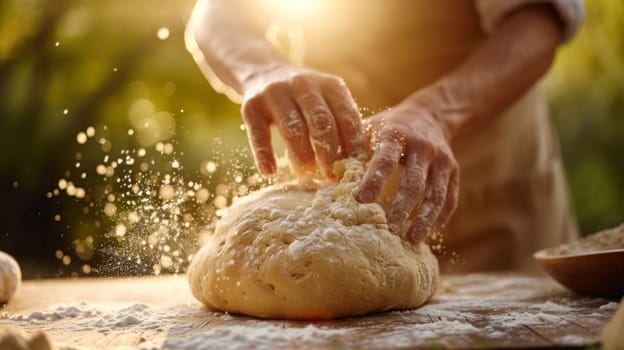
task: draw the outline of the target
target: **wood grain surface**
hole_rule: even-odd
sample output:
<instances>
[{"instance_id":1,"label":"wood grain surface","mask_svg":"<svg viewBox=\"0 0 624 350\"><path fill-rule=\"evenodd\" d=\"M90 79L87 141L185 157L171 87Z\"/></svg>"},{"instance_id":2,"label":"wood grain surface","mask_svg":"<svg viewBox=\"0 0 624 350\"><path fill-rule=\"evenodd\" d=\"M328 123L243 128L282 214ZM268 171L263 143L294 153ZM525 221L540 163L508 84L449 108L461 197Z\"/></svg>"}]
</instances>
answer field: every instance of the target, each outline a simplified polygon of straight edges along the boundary
<instances>
[{"instance_id":1,"label":"wood grain surface","mask_svg":"<svg viewBox=\"0 0 624 350\"><path fill-rule=\"evenodd\" d=\"M172 349L321 348L334 349L368 348L375 349L462 348L528 348L583 347L596 343L598 334L615 312L618 305L616 301L575 295L545 277L511 274L470 274L444 277L439 292L426 306L416 310L388 312L361 317L319 322L300 322L277 320L264 320L215 312L203 308L191 295L184 275L141 278L85 278L73 280L41 280L24 282L14 299L0 311L0 326L10 326L29 331L44 330L55 343L67 349Z\"/></svg>"}]
</instances>

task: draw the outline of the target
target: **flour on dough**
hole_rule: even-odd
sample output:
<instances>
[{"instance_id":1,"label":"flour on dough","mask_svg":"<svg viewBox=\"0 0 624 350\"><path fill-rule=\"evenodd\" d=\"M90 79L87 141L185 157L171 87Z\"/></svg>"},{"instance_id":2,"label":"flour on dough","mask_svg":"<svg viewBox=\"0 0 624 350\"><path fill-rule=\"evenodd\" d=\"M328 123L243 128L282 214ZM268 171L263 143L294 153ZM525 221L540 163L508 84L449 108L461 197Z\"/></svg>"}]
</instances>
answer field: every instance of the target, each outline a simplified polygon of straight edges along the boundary
<instances>
[{"instance_id":1,"label":"flour on dough","mask_svg":"<svg viewBox=\"0 0 624 350\"><path fill-rule=\"evenodd\" d=\"M352 158L336 163L334 171L340 179L338 183L322 183L310 182L272 186L256 192L234 203L225 213L204 247L196 254L189 269L189 280L193 295L207 306L214 309L266 318L311 319L323 319L359 315L390 310L415 308L424 303L435 293L439 277L437 261L426 244L412 245L389 232L384 210L377 203L361 204L355 198L365 169L362 163Z\"/></svg>"},{"instance_id":2,"label":"flour on dough","mask_svg":"<svg viewBox=\"0 0 624 350\"><path fill-rule=\"evenodd\" d=\"M9 255L1 251L0 252L0 304L8 302L19 286L21 282L21 271L16 261Z\"/></svg>"}]
</instances>

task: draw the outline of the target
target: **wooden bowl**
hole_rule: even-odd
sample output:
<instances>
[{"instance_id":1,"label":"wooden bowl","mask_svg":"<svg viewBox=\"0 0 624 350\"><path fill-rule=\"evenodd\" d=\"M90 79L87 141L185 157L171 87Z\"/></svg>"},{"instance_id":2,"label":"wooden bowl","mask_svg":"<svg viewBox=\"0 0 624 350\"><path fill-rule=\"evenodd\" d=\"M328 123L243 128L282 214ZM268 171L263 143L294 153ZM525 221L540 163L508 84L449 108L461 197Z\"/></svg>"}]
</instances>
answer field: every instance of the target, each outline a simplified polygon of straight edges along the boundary
<instances>
[{"instance_id":1,"label":"wooden bowl","mask_svg":"<svg viewBox=\"0 0 624 350\"><path fill-rule=\"evenodd\" d=\"M608 250L578 254L562 255L555 255L549 252L552 248L539 251L534 254L534 259L541 268L553 278L566 287L577 293L592 296L612 298L621 298L624 294L624 249Z\"/></svg>"}]
</instances>

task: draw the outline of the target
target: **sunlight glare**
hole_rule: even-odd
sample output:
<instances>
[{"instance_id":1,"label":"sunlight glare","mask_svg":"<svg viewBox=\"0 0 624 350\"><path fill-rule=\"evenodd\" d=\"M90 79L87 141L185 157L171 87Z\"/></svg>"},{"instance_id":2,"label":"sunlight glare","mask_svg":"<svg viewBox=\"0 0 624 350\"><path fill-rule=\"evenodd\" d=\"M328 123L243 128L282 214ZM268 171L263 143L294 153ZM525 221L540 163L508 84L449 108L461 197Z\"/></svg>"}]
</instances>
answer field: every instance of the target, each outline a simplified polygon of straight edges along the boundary
<instances>
[{"instance_id":1,"label":"sunlight glare","mask_svg":"<svg viewBox=\"0 0 624 350\"><path fill-rule=\"evenodd\" d=\"M314 0L289 0L290 4L290 5L294 11L301 12L305 11L310 8L310 6L313 1Z\"/></svg>"}]
</instances>

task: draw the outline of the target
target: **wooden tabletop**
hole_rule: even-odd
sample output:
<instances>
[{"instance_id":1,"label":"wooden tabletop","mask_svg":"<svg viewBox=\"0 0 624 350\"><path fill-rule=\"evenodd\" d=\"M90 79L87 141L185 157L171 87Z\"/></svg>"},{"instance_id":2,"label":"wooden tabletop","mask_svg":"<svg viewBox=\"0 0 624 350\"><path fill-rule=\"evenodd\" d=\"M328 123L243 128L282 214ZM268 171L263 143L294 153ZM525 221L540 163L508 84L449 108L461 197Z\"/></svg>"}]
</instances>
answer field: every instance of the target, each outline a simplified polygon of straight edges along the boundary
<instances>
[{"instance_id":1,"label":"wooden tabletop","mask_svg":"<svg viewBox=\"0 0 624 350\"><path fill-rule=\"evenodd\" d=\"M444 276L440 290L430 303L416 310L381 313L364 317L318 322L303 322L257 319L214 312L204 309L191 295L184 276L137 278L105 278L25 281L13 300L0 312L0 324L21 328L27 331L44 330L56 344L64 344L74 349L226 349L325 348L332 349L369 348L373 349L412 348L520 348L583 347L595 343L601 330L617 309L618 302L611 300L578 296L564 289L545 277L513 274L472 274L468 275Z\"/></svg>"}]
</instances>

